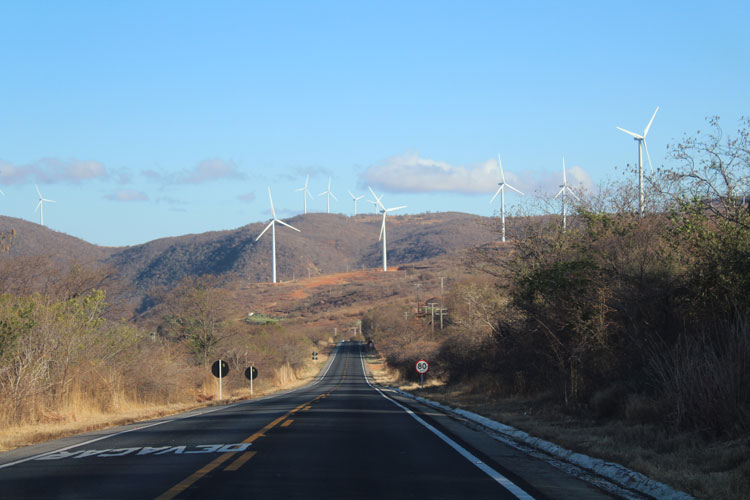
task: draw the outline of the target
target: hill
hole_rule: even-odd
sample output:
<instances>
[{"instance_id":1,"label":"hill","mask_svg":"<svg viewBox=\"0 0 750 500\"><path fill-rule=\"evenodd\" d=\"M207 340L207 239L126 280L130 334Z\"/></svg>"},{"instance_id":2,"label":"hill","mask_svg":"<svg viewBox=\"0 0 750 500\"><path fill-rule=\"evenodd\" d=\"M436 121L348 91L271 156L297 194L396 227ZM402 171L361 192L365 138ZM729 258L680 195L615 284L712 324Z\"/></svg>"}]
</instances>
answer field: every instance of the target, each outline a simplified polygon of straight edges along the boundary
<instances>
[{"instance_id":1,"label":"hill","mask_svg":"<svg viewBox=\"0 0 750 500\"><path fill-rule=\"evenodd\" d=\"M14 230L16 234L8 255L12 257L50 257L58 264L62 264L74 262L88 263L101 261L120 249L116 247L105 247L94 245L83 240L26 220L4 216L0 216L0 232L7 234Z\"/></svg>"},{"instance_id":2,"label":"hill","mask_svg":"<svg viewBox=\"0 0 750 500\"><path fill-rule=\"evenodd\" d=\"M235 229L159 239L144 244L127 247L100 247L24 220L0 217L0 231L17 230L10 256L50 256L56 263L97 262L110 266L118 271L122 287L131 298L142 297L153 287L170 288L188 276L217 275L228 281L268 282L271 276L271 238L269 232L256 242L266 223L254 223ZM280 281L369 268L379 268L382 264L382 244L378 240L382 218L378 215L361 215L350 217L338 214L316 214L297 215L285 221L301 231L297 232L281 226L277 227L277 274ZM453 253L498 240L493 219L464 213L449 212L388 217L387 226L389 266L396 266Z\"/></svg>"}]
</instances>

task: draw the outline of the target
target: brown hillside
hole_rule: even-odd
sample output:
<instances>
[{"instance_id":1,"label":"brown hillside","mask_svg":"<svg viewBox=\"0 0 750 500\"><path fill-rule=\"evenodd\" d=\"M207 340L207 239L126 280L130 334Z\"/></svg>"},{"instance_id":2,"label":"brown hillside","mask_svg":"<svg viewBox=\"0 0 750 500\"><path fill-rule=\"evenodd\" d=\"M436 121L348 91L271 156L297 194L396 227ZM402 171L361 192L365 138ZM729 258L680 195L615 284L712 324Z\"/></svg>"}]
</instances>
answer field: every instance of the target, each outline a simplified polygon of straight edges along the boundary
<instances>
[{"instance_id":1,"label":"brown hillside","mask_svg":"<svg viewBox=\"0 0 750 500\"><path fill-rule=\"evenodd\" d=\"M100 247L24 220L0 217L0 231L17 230L10 256L50 255L56 262L101 262L109 265L119 272L123 287L131 298L143 297L153 287L171 287L188 276L215 275L223 277L225 281L268 282L271 278L271 235L269 230L259 242L255 240L267 223L255 223L235 229L159 239L141 245L114 248ZM281 281L366 269L379 268L382 264L382 245L378 240L382 218L378 215L361 215L350 217L338 214L305 214L285 220L301 231L296 232L282 226L276 227L277 261L277 278ZM497 235L493 219L462 213L449 212L387 217L388 267L393 267L441 256L496 241Z\"/></svg>"}]
</instances>

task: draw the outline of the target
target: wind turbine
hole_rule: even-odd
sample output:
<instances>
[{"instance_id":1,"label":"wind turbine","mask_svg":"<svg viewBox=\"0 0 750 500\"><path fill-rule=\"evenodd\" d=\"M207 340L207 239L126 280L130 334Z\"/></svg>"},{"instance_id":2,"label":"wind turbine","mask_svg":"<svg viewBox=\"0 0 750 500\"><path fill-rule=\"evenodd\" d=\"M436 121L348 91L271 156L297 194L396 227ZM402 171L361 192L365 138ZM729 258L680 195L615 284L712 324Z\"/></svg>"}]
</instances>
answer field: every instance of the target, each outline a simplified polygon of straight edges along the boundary
<instances>
[{"instance_id":1,"label":"wind turbine","mask_svg":"<svg viewBox=\"0 0 750 500\"><path fill-rule=\"evenodd\" d=\"M500 155L498 153L498 160L499 170L501 181L498 185L499 187L498 189L489 202L492 203L499 193L501 197L501 210L502 232L502 242L506 242L505 236L506 232L505 227L505 205L504 201L505 189L506 187L511 189L522 195L523 193L511 185L506 183L502 166Z\"/></svg>"},{"instance_id":2,"label":"wind turbine","mask_svg":"<svg viewBox=\"0 0 750 500\"><path fill-rule=\"evenodd\" d=\"M616 127L617 129L630 135L631 135L638 144L638 164L639 186L639 212L641 218L644 214L644 197L643 180L642 157L642 150L645 149L646 153L652 173L653 173L653 168L647 146L646 141L646 136L658 111L659 107L657 106L642 135L629 131L620 127Z\"/></svg>"},{"instance_id":3,"label":"wind turbine","mask_svg":"<svg viewBox=\"0 0 750 500\"><path fill-rule=\"evenodd\" d=\"M354 203L354 210L353 215L356 216L357 214L357 201L365 197L364 196L364 195L357 197L350 192L352 191L348 191L348 192L352 198Z\"/></svg>"},{"instance_id":4,"label":"wind turbine","mask_svg":"<svg viewBox=\"0 0 750 500\"><path fill-rule=\"evenodd\" d=\"M39 197L39 201L35 209L35 212L40 209L40 223L43 227L44 226L43 215L43 206L44 202L56 202L55 200L47 199L43 197L38 187L38 185L35 185Z\"/></svg>"},{"instance_id":5,"label":"wind turbine","mask_svg":"<svg viewBox=\"0 0 750 500\"><path fill-rule=\"evenodd\" d=\"M322 193L319 194L319 196L327 195L327 213L331 214L330 213L330 198L333 197L337 202L338 200L335 196L331 191L331 178L329 177L328 189Z\"/></svg>"},{"instance_id":6,"label":"wind turbine","mask_svg":"<svg viewBox=\"0 0 750 500\"><path fill-rule=\"evenodd\" d=\"M276 284L276 252L275 243L276 239L275 236L275 224L277 222L294 230L300 232L299 230L277 218L272 199L270 187L268 189L270 204L273 219L265 228L256 239L257 242L269 228L271 228L272 240L272 282Z\"/></svg>"},{"instance_id":7,"label":"wind turbine","mask_svg":"<svg viewBox=\"0 0 750 500\"><path fill-rule=\"evenodd\" d=\"M563 184L559 186L561 189L554 197L556 200L562 194L561 202L562 200L562 209L563 231L566 231L566 194L570 193L576 200L580 201L580 200L573 190L567 185L566 173L565 164L565 160L563 156Z\"/></svg>"},{"instance_id":8,"label":"wind turbine","mask_svg":"<svg viewBox=\"0 0 750 500\"><path fill-rule=\"evenodd\" d=\"M374 213L377 214L378 212L380 202L381 202L384 195L382 195L379 197L376 196L374 192L370 189L375 199L375 201L371 200L366 200L370 203L373 204L374 208Z\"/></svg>"},{"instance_id":9,"label":"wind turbine","mask_svg":"<svg viewBox=\"0 0 750 500\"><path fill-rule=\"evenodd\" d=\"M386 217L388 213L400 209L407 208L407 206L402 206L386 209L381 202L382 194L380 199L375 195L374 191L368 186L368 188L377 202L378 205L381 209L383 215L379 241L382 240L383 244L383 271L387 271L387 256L386 233Z\"/></svg>"},{"instance_id":10,"label":"wind turbine","mask_svg":"<svg viewBox=\"0 0 750 500\"><path fill-rule=\"evenodd\" d=\"M309 173L306 177L305 185L304 186L300 188L295 190L296 191L303 191L304 210L304 214L308 213L307 212L307 197L308 195L311 199L315 199L314 198L308 189L309 175Z\"/></svg>"}]
</instances>

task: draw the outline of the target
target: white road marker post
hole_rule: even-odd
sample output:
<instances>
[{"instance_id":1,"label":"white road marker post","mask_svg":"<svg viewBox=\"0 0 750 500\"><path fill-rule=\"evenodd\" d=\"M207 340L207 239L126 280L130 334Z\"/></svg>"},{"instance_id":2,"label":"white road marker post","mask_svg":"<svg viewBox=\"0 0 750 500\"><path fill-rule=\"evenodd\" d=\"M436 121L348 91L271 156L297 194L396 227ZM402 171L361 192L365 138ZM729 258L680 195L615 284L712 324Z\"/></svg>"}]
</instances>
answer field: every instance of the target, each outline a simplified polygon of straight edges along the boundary
<instances>
[{"instance_id":1,"label":"white road marker post","mask_svg":"<svg viewBox=\"0 0 750 500\"><path fill-rule=\"evenodd\" d=\"M250 388L250 393L252 397L254 395L253 384L253 379L252 375L254 368L254 366L255 365L251 364L251 369Z\"/></svg>"},{"instance_id":2,"label":"white road marker post","mask_svg":"<svg viewBox=\"0 0 750 500\"><path fill-rule=\"evenodd\" d=\"M222 389L222 380L223 376L222 369L222 361L223 360L219 359L219 382L220 396L219 398L220 402L223 398Z\"/></svg>"}]
</instances>

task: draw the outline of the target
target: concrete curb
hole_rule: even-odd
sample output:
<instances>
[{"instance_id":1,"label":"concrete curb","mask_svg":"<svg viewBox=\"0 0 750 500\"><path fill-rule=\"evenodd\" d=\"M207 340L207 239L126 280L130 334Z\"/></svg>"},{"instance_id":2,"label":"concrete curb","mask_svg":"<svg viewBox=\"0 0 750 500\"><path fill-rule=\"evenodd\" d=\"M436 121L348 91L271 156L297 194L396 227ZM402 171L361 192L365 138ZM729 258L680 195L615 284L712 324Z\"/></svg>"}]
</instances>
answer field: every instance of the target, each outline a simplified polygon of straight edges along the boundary
<instances>
[{"instance_id":1,"label":"concrete curb","mask_svg":"<svg viewBox=\"0 0 750 500\"><path fill-rule=\"evenodd\" d=\"M452 407L420 397L393 387L386 388L406 397L453 415L459 416L481 426L494 433L493 437L509 444L519 443L568 464L571 464L586 471L605 478L619 487L636 492L647 497L666 500L695 500L695 498L686 493L676 490L665 484L618 464L571 451L548 441L532 436L525 432L510 426L495 421L472 412Z\"/></svg>"}]
</instances>

